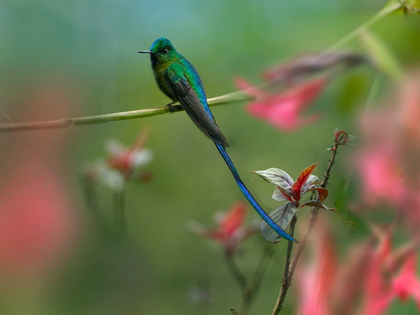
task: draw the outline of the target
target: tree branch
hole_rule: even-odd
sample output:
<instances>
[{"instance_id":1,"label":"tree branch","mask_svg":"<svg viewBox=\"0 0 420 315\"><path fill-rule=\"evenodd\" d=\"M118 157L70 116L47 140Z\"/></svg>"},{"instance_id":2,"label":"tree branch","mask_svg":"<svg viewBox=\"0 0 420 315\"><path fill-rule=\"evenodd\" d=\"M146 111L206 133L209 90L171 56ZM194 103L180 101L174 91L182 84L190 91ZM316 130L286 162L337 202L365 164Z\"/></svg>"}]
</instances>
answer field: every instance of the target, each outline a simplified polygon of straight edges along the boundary
<instances>
[{"instance_id":1,"label":"tree branch","mask_svg":"<svg viewBox=\"0 0 420 315\"><path fill-rule=\"evenodd\" d=\"M66 128L64 127L74 126L95 124L132 119L142 118L147 117L170 113L172 112L170 108L166 106L153 108L129 111L107 114L92 116L72 118L64 118L55 120L23 123L0 123L0 132L29 130L46 129ZM223 105L233 103L252 100L256 98L243 91L239 91L208 99L209 106ZM183 110L180 104L176 104L171 107L175 113Z\"/></svg>"}]
</instances>

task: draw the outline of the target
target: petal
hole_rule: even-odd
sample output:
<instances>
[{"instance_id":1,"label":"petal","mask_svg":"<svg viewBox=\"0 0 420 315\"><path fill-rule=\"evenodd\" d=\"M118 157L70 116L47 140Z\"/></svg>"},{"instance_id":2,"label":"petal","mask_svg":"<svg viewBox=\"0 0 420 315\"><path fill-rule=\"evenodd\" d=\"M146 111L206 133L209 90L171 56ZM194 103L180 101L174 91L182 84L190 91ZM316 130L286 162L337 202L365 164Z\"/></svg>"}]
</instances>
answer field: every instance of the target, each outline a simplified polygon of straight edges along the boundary
<instances>
[{"instance_id":1,"label":"petal","mask_svg":"<svg viewBox=\"0 0 420 315\"><path fill-rule=\"evenodd\" d=\"M275 168L271 168L263 171L257 171L253 172L261 177L266 181L277 186L278 186L282 187L285 191L289 192L293 184L293 180L288 173L282 170Z\"/></svg>"},{"instance_id":2,"label":"petal","mask_svg":"<svg viewBox=\"0 0 420 315\"><path fill-rule=\"evenodd\" d=\"M280 226L282 229L286 230L294 216L297 210L296 204L292 202L288 202L270 213L270 216L276 224ZM261 228L261 233L265 240L272 243L276 243L280 241L281 237L265 222L263 222Z\"/></svg>"},{"instance_id":3,"label":"petal","mask_svg":"<svg viewBox=\"0 0 420 315\"><path fill-rule=\"evenodd\" d=\"M293 185L292 188L292 192L297 200L301 199L300 198L301 190L305 183L308 181L309 177L317 165L319 163L316 163L312 165L303 170L300 174L296 181Z\"/></svg>"},{"instance_id":4,"label":"petal","mask_svg":"<svg viewBox=\"0 0 420 315\"><path fill-rule=\"evenodd\" d=\"M200 223L194 220L189 220L191 221L187 222L186 227L189 231L198 236L202 237L209 238L211 234L210 232L211 230Z\"/></svg>"},{"instance_id":5,"label":"petal","mask_svg":"<svg viewBox=\"0 0 420 315\"><path fill-rule=\"evenodd\" d=\"M128 150L122 143L114 139L110 139L106 141L105 146L106 151L111 155L119 155Z\"/></svg>"},{"instance_id":6,"label":"petal","mask_svg":"<svg viewBox=\"0 0 420 315\"><path fill-rule=\"evenodd\" d=\"M407 299L412 296L420 307L420 282L417 276L417 263L416 254L414 253L409 257L408 257L401 270L400 274L393 281L393 289L396 295L403 301Z\"/></svg>"},{"instance_id":7,"label":"petal","mask_svg":"<svg viewBox=\"0 0 420 315\"><path fill-rule=\"evenodd\" d=\"M106 171L101 173L99 179L102 183L113 191L115 192L119 192L123 191L125 184L125 179L121 172L114 170L110 170L110 169Z\"/></svg>"},{"instance_id":8,"label":"petal","mask_svg":"<svg viewBox=\"0 0 420 315\"><path fill-rule=\"evenodd\" d=\"M301 190L301 194L302 194L312 188L311 186L318 182L320 182L320 179L316 176L311 174L305 183L302 187Z\"/></svg>"},{"instance_id":9,"label":"petal","mask_svg":"<svg viewBox=\"0 0 420 315\"><path fill-rule=\"evenodd\" d=\"M244 202L240 201L233 204L230 209L226 213L224 219L221 223L220 225L220 229L227 235L231 235L244 224L245 219L247 214L247 210L246 205Z\"/></svg>"},{"instance_id":10,"label":"petal","mask_svg":"<svg viewBox=\"0 0 420 315\"><path fill-rule=\"evenodd\" d=\"M136 168L147 164L150 163L153 158L153 154L151 150L147 149L143 149L139 150L136 150L132 151L130 162L132 167Z\"/></svg>"},{"instance_id":11,"label":"petal","mask_svg":"<svg viewBox=\"0 0 420 315\"><path fill-rule=\"evenodd\" d=\"M279 93L266 95L259 100L250 104L247 109L250 114L267 121L272 125L284 131L291 131L296 129L301 126L311 123L319 119L319 115L315 115L310 117L301 117L302 112L314 101L325 85L327 81L325 78L320 78L301 84L286 92L283 91Z\"/></svg>"},{"instance_id":12,"label":"petal","mask_svg":"<svg viewBox=\"0 0 420 315\"><path fill-rule=\"evenodd\" d=\"M308 192L308 191L312 191L316 190L318 193L318 195L320 202L324 202L324 201L327 197L329 192L327 188L319 187L314 187L302 192L302 194Z\"/></svg>"},{"instance_id":13,"label":"petal","mask_svg":"<svg viewBox=\"0 0 420 315\"><path fill-rule=\"evenodd\" d=\"M271 115L270 114L270 104L265 103L267 102L261 102L257 101L249 104L246 108L246 109L248 112L250 114L258 118L264 119L268 119Z\"/></svg>"},{"instance_id":14,"label":"petal","mask_svg":"<svg viewBox=\"0 0 420 315\"><path fill-rule=\"evenodd\" d=\"M237 87L245 92L250 95L256 97L256 98L265 96L266 94L265 92L253 86L246 80L243 78L239 77L235 79L235 83Z\"/></svg>"}]
</instances>

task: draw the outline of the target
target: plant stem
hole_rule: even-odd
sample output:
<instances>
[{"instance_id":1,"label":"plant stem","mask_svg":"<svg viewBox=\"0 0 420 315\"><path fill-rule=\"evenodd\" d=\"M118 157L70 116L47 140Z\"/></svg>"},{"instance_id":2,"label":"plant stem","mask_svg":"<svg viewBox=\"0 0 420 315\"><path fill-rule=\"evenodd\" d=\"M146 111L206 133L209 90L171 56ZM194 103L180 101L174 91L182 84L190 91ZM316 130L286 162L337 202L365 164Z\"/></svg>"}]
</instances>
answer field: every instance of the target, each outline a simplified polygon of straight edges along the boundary
<instances>
[{"instance_id":1,"label":"plant stem","mask_svg":"<svg viewBox=\"0 0 420 315\"><path fill-rule=\"evenodd\" d=\"M284 271L282 279L282 285L280 290L279 295L274 308L272 312L272 315L277 314L281 311L283 303L287 293L287 290L282 289L286 287L288 288L291 284L291 279L289 276L289 268L291 260L291 255L293 247L293 243L292 241L288 241L288 245L285 266ZM294 216L291 223L289 233L293 238L294 230L297 222L297 218L298 217Z\"/></svg>"},{"instance_id":2,"label":"plant stem","mask_svg":"<svg viewBox=\"0 0 420 315\"><path fill-rule=\"evenodd\" d=\"M126 225L125 214L124 192L124 191L118 191L114 193L114 214L115 222L116 226L119 231L123 231L124 230Z\"/></svg>"},{"instance_id":3,"label":"plant stem","mask_svg":"<svg viewBox=\"0 0 420 315\"><path fill-rule=\"evenodd\" d=\"M308 225L304 234L295 252L291 261L287 273L285 269L285 271L279 295L278 299L271 315L276 315L280 312L289 288L291 285L294 273L299 259L303 251L306 246L308 239L317 220L319 209L318 207L312 207ZM328 165L322 181L320 187L326 188L330 175L331 169L334 164L338 149L339 145L340 144L336 143L331 150L333 152ZM290 259L289 252L290 244L289 242L288 255L285 262L287 267L287 260Z\"/></svg>"},{"instance_id":4,"label":"plant stem","mask_svg":"<svg viewBox=\"0 0 420 315\"><path fill-rule=\"evenodd\" d=\"M276 315L280 312L289 288L299 259L306 245L308 239L317 220L319 208L315 207L312 207L308 225L302 238L290 263L290 259L291 245L289 241L288 251L286 259L286 265L281 287L277 301L272 313L272 315ZM370 27L384 17L395 11L401 7L401 3L397 1L385 6L385 7L368 21L345 36L329 48L324 53L334 50L348 42L357 36L361 32ZM331 169L334 163L337 153L339 144L337 142L332 149L333 153L329 161L329 163L320 186L326 189L330 175Z\"/></svg>"},{"instance_id":5,"label":"plant stem","mask_svg":"<svg viewBox=\"0 0 420 315\"><path fill-rule=\"evenodd\" d=\"M166 106L153 108L145 109L114 113L92 116L72 118L64 118L55 120L23 123L0 123L0 132L30 130L63 128L71 126L75 126L95 124L132 119L142 118L147 117L171 113L171 109ZM252 96L251 96L244 91L238 91L232 93L208 99L209 106L223 105L256 99ZM180 104L172 105L173 112L178 112L183 110Z\"/></svg>"},{"instance_id":6,"label":"plant stem","mask_svg":"<svg viewBox=\"0 0 420 315\"><path fill-rule=\"evenodd\" d=\"M371 27L372 26L380 20L393 12L401 8L401 3L397 1L395 1L395 2L391 4L386 6L366 22L352 31L346 35L333 45L324 52L328 52L337 49L337 48L342 46L353 39L366 29Z\"/></svg>"},{"instance_id":7,"label":"plant stem","mask_svg":"<svg viewBox=\"0 0 420 315\"><path fill-rule=\"evenodd\" d=\"M226 262L232 274L239 285L243 290L246 290L247 284L247 280L246 278L240 270L235 262L233 254L226 252L225 257Z\"/></svg>"},{"instance_id":8,"label":"plant stem","mask_svg":"<svg viewBox=\"0 0 420 315\"><path fill-rule=\"evenodd\" d=\"M272 246L268 244L262 254L259 262L253 274L252 278L248 282L244 291L241 303L239 309L239 315L245 315L248 313L253 301L254 301L258 291L261 282L269 262L274 252Z\"/></svg>"}]
</instances>

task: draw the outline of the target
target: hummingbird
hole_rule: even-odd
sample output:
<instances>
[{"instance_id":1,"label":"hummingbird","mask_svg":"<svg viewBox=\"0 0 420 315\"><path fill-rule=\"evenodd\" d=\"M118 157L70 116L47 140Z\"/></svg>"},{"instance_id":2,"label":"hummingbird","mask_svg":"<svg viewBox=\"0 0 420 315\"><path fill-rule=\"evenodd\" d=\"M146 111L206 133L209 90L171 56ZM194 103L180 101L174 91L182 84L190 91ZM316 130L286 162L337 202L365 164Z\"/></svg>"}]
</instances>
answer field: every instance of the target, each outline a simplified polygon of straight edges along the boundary
<instances>
[{"instance_id":1,"label":"hummingbird","mask_svg":"<svg viewBox=\"0 0 420 315\"><path fill-rule=\"evenodd\" d=\"M174 103L179 102L181 106L200 130L215 143L216 146L231 172L239 188L249 202L258 213L276 233L283 238L296 242L296 240L288 234L279 226L269 216L258 203L246 187L226 150L229 145L225 137L217 124L213 115L208 105L205 90L201 79L196 69L186 58L179 54L170 41L166 37L161 37L154 42L149 50L138 51L144 53L150 54L151 64L155 79L159 88L166 96L173 101L167 105L171 110Z\"/></svg>"}]
</instances>

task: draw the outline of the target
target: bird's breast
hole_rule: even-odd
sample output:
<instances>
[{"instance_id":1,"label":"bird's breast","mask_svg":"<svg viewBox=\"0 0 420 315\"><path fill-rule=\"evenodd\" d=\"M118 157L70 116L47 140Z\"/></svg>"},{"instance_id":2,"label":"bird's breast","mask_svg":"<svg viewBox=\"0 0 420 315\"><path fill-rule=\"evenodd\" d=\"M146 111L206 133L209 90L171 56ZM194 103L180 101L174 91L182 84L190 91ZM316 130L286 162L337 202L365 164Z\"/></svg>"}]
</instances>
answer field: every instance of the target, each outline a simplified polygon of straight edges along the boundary
<instances>
[{"instance_id":1,"label":"bird's breast","mask_svg":"<svg viewBox=\"0 0 420 315\"><path fill-rule=\"evenodd\" d=\"M153 70L155 79L160 90L168 97L173 101L177 101L177 99L171 88L165 79L165 71L167 71L169 64L164 63L166 64L159 64L153 65Z\"/></svg>"}]
</instances>

